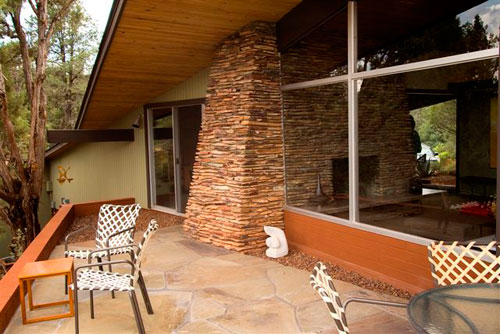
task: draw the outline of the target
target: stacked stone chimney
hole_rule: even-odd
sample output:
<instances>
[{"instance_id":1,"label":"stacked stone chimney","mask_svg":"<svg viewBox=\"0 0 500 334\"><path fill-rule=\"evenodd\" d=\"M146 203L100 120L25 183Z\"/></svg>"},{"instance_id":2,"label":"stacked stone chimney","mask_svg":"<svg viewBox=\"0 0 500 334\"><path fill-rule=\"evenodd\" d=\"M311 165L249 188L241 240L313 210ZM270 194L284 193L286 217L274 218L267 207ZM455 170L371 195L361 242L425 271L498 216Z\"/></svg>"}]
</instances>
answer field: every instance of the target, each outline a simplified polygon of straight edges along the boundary
<instances>
[{"instance_id":1,"label":"stacked stone chimney","mask_svg":"<svg viewBox=\"0 0 500 334\"><path fill-rule=\"evenodd\" d=\"M274 24L254 22L224 40L217 49L210 71L207 97L199 139L184 227L185 232L195 239L233 250L251 252L265 247L264 224L283 228L284 183L280 80L280 58L277 49Z\"/></svg>"}]
</instances>

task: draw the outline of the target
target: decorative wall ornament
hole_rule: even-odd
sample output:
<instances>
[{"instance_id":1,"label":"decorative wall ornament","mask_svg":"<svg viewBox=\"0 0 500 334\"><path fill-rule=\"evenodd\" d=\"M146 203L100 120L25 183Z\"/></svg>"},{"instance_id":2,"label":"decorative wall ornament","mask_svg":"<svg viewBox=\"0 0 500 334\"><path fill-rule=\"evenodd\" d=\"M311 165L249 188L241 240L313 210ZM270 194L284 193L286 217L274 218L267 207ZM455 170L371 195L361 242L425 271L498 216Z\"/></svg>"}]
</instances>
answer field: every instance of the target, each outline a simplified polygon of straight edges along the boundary
<instances>
[{"instance_id":1,"label":"decorative wall ornament","mask_svg":"<svg viewBox=\"0 0 500 334\"><path fill-rule=\"evenodd\" d=\"M288 255L288 247L286 237L284 233L280 228L269 226L264 226L264 230L266 234L270 236L266 240L266 245L269 247L266 251L266 256L273 258L277 258Z\"/></svg>"},{"instance_id":2,"label":"decorative wall ornament","mask_svg":"<svg viewBox=\"0 0 500 334\"><path fill-rule=\"evenodd\" d=\"M60 165L58 165L59 178L56 180L60 183L58 184L62 184L66 181L70 184L73 179L74 178L69 178L67 175L68 170L69 172L70 167L69 167L66 169L65 169Z\"/></svg>"}]
</instances>

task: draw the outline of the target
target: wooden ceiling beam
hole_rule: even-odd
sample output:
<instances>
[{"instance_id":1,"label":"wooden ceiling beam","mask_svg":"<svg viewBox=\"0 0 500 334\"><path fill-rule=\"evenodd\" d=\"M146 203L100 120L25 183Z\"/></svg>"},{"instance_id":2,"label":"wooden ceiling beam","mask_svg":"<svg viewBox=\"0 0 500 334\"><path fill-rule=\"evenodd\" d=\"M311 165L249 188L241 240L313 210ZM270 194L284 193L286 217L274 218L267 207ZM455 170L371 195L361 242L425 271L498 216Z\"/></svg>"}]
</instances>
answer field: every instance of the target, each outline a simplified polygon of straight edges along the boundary
<instances>
[{"instance_id":1,"label":"wooden ceiling beam","mask_svg":"<svg viewBox=\"0 0 500 334\"><path fill-rule=\"evenodd\" d=\"M113 142L134 141L134 133L133 129L117 129L95 130L86 130L80 129L76 130L72 129L70 130L47 130L47 139L48 143L74 143L97 142Z\"/></svg>"}]
</instances>

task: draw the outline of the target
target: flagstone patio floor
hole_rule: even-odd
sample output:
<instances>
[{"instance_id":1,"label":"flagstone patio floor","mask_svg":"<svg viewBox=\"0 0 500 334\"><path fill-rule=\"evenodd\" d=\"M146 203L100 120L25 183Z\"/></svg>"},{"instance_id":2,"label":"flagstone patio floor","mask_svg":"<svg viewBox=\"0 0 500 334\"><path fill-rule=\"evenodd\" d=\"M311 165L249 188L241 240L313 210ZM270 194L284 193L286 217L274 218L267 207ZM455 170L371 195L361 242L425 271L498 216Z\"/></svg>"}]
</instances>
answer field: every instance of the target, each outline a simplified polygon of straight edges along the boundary
<instances>
[{"instance_id":1,"label":"flagstone patio floor","mask_svg":"<svg viewBox=\"0 0 500 334\"><path fill-rule=\"evenodd\" d=\"M281 265L275 262L226 250L192 240L184 236L180 226L159 229L147 246L143 272L155 314L148 315L138 288L138 296L141 312L147 333L325 333L332 334L337 333L324 303L309 285L309 272ZM80 333L137 333L132 310L127 293L116 293L116 299L112 299L109 292L95 294L95 319L90 319L88 292L80 292ZM347 318L351 333L412 333L407 321L405 309L352 303L347 311ZM22 325L19 308L5 333L74 333L74 317L26 325ZM62 277L37 280L33 289L35 302L47 302L65 298ZM402 301L395 297L375 293L342 281L335 281L336 287L344 300L351 295L397 301ZM28 317L38 316L61 311L56 308L28 312ZM63 257L63 246L56 246L50 258ZM92 247L94 242L85 242L72 245L76 247ZM116 267L116 272L125 269Z\"/></svg>"}]
</instances>

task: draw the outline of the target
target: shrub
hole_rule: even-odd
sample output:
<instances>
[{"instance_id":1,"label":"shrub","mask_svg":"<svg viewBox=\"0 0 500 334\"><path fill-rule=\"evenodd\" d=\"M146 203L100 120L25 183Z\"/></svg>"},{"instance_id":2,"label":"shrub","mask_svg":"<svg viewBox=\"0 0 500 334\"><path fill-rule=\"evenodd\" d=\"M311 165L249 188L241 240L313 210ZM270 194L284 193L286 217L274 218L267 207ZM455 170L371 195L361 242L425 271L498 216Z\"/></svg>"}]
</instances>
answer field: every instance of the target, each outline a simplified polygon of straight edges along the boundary
<instances>
[{"instance_id":1,"label":"shrub","mask_svg":"<svg viewBox=\"0 0 500 334\"><path fill-rule=\"evenodd\" d=\"M11 255L17 259L21 256L26 247L26 235L27 231L25 228L24 233L21 229L17 229L15 234L12 236L12 240L9 246Z\"/></svg>"}]
</instances>

